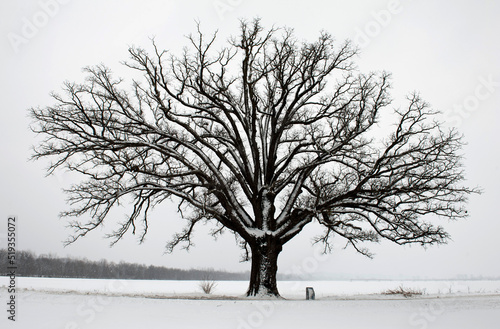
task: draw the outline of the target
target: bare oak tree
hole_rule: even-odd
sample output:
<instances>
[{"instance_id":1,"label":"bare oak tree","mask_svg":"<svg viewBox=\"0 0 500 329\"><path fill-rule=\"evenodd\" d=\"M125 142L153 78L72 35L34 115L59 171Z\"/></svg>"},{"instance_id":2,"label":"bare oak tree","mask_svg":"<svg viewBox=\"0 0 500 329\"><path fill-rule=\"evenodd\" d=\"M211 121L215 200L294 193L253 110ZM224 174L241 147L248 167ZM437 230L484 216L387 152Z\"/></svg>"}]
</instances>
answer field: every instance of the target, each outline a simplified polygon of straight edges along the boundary
<instances>
[{"instance_id":1,"label":"bare oak tree","mask_svg":"<svg viewBox=\"0 0 500 329\"><path fill-rule=\"evenodd\" d=\"M300 42L288 28L263 29L259 20L241 23L240 35L229 40L225 47L215 51L216 33L208 38L200 31L189 37L190 47L177 57L159 49L153 41L153 55L140 48L130 47L130 60L124 64L140 73L144 80L134 81L128 92L104 65L87 68L88 78L83 84L66 83L63 96L54 94L55 106L31 109L34 131L46 137L35 150L34 159L52 157L49 173L62 166L85 175L88 179L68 189L71 209L61 215L84 218L70 222L76 230L69 243L102 225L113 207L123 200L132 203L130 214L113 234L115 242L138 227L143 240L148 228L148 215L153 207L167 199L177 201L188 226L167 245L170 250L180 244L189 249L194 226L201 221L215 221L214 236L227 229L236 235L251 262L251 275L248 295L279 295L276 283L277 262L282 246L297 235L306 225L315 221L324 226L325 232L315 240L330 249L331 236L341 236L361 254L371 255L362 242L385 239L401 244L417 243L423 245L447 242L448 234L430 221L438 216L454 219L465 217L464 203L468 194L476 191L462 185L463 175L459 152L463 140L455 130L445 131L435 119L436 113L416 94L410 95L406 109L389 110L389 74L383 73L359 74L352 62L357 50L348 42L339 45L324 31L314 43ZM383 113L391 113L394 125L386 125L381 138L379 119Z\"/></svg>"}]
</instances>

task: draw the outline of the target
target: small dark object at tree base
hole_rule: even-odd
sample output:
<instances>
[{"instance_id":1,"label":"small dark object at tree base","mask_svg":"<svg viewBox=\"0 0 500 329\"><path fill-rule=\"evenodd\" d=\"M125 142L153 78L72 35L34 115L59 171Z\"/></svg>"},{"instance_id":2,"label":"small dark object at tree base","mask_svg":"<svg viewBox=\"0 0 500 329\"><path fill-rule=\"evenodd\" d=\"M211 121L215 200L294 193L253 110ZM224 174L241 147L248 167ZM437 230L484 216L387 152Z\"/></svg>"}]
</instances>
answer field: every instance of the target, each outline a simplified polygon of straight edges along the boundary
<instances>
[{"instance_id":1,"label":"small dark object at tree base","mask_svg":"<svg viewBox=\"0 0 500 329\"><path fill-rule=\"evenodd\" d=\"M311 287L306 287L306 300L315 300L315 292L313 288Z\"/></svg>"}]
</instances>

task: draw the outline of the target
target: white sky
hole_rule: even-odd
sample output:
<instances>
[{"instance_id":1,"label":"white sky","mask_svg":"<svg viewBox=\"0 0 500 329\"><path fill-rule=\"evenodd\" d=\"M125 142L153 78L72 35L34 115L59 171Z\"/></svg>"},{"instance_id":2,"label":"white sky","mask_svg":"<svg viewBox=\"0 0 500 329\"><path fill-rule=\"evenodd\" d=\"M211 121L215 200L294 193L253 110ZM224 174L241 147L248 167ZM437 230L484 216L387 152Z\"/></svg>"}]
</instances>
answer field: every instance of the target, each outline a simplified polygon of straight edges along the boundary
<instances>
[{"instance_id":1,"label":"white sky","mask_svg":"<svg viewBox=\"0 0 500 329\"><path fill-rule=\"evenodd\" d=\"M350 37L361 45L362 51L358 63L362 71L385 70L393 73L394 106L399 106L407 93L417 89L433 107L446 113L443 117L449 125L457 126L465 135L468 145L464 150L468 185L482 187L485 193L470 198L468 220L443 224L453 236L448 245L424 249L420 247L401 247L386 243L370 246L377 255L372 261L343 248L340 243L329 257L316 257L310 242L317 228L311 227L285 246L279 262L281 273L296 268L310 272L382 277L392 276L451 277L461 274L500 276L500 251L498 203L500 199L499 137L495 128L499 126L500 82L499 1L433 0L296 1L228 0L207 1L103 0L25 0L21 1L2 1L0 5L1 92L0 143L0 247L5 247L6 220L9 215L18 215L19 248L58 255L143 263L183 268L202 267L240 271L249 270L250 263L238 263L241 252L229 233L215 241L206 235L208 228L200 227L195 234L196 247L189 252L179 250L169 255L163 255L165 243L183 223L172 204L158 207L151 218L150 233L145 244L139 246L131 235L111 249L103 236L115 227L111 224L69 247L63 249L62 242L71 233L57 214L67 209L61 189L76 179L63 173L44 178L47 161L29 162L30 146L37 142L29 128L28 108L53 104L48 93L59 90L64 80L81 82L83 66L104 63L124 77L128 73L118 62L127 59L128 45L150 46L149 37L154 36L160 46L177 52L187 43L183 36L195 31L194 19L199 19L207 32L218 28L223 39L237 32L238 19L260 16L266 26L273 25L294 27L298 38L314 40L322 29L330 32L340 41Z\"/></svg>"}]
</instances>

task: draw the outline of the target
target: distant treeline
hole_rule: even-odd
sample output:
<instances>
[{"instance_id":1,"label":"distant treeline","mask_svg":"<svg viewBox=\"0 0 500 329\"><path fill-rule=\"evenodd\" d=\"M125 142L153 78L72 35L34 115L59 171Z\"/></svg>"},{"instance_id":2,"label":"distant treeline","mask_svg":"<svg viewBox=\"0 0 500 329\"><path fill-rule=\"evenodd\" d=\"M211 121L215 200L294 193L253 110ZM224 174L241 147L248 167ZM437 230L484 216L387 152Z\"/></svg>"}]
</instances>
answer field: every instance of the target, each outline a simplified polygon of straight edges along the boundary
<instances>
[{"instance_id":1,"label":"distant treeline","mask_svg":"<svg viewBox=\"0 0 500 329\"><path fill-rule=\"evenodd\" d=\"M209 269L202 270L196 269L187 270L154 266L150 266L120 262L120 263L109 262L105 260L97 261L92 261L85 259L59 258L51 255L36 255L32 252L28 251L16 251L17 276L32 277L84 278L115 279L161 280L248 280L250 274L246 273L235 273L220 271ZM8 265L7 250L0 248L0 275L7 275L9 271L7 269Z\"/></svg>"}]
</instances>

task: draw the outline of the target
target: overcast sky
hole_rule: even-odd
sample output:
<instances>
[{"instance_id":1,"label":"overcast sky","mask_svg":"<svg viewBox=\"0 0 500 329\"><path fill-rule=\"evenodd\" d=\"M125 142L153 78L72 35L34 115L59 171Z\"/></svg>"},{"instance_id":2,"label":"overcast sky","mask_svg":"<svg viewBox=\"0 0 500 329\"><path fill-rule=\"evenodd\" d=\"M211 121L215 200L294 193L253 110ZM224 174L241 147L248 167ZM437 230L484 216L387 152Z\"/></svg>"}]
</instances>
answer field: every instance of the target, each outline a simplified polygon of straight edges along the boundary
<instances>
[{"instance_id":1,"label":"overcast sky","mask_svg":"<svg viewBox=\"0 0 500 329\"><path fill-rule=\"evenodd\" d=\"M500 94L500 20L500 2L488 0L473 1L461 0L403 0L273 1L251 0L181 1L137 0L25 0L0 2L1 96L0 141L0 248L4 248L7 216L17 215L19 248L62 256L84 257L186 268L212 268L240 271L249 270L250 263L238 263L241 252L229 233L215 241L206 234L210 227L200 227L195 234L195 247L189 253L183 250L164 255L165 243L183 223L172 204L165 204L157 208L151 217L150 232L145 243L138 246L136 237L130 236L112 248L103 236L115 228L112 223L64 249L61 242L71 233L57 214L67 208L62 189L79 178L62 172L45 178L46 161L28 162L31 146L38 141L29 130L28 108L53 104L48 93L59 90L65 80L81 82L83 75L81 67L104 63L126 79L128 73L119 62L127 59L127 50L129 45L150 46L149 38L155 36L158 46L178 53L187 42L184 36L194 31L196 18L208 32L218 29L222 41L237 32L239 18L262 17L262 24L293 27L298 38L313 41L322 29L331 32L339 42L350 37L362 50L357 63L363 72L385 70L393 73L393 107L404 106L404 97L415 89L436 109L443 111L442 119L450 126L456 126L465 136L468 146L463 150L469 187L480 186L485 193L469 198L469 219L457 222L435 219L447 228L453 239L446 245L424 249L418 246L402 247L386 243L368 246L377 254L372 260L344 248L339 239L332 255L320 257L310 243L318 228L311 226L285 246L279 262L281 272L296 271L382 277L392 276L451 277L462 274L500 276L500 217L498 209L500 198L500 138L498 134Z\"/></svg>"}]
</instances>

